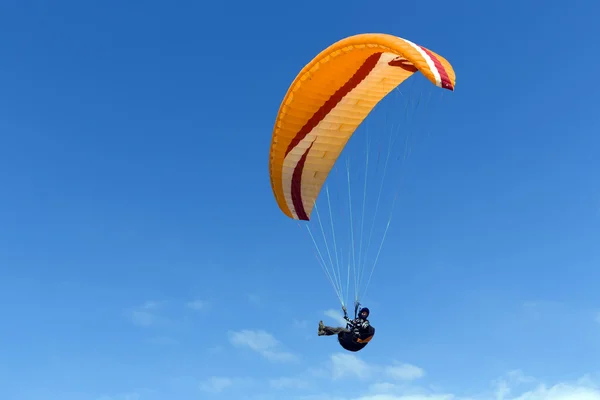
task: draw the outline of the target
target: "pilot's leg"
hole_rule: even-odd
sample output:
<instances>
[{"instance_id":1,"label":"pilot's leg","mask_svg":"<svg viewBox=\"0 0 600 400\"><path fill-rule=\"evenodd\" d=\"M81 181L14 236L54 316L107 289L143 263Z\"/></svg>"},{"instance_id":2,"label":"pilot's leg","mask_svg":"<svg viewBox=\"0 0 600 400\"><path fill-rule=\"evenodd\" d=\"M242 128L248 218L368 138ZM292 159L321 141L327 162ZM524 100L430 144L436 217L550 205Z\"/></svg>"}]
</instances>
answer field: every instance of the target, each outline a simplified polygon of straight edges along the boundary
<instances>
[{"instance_id":1,"label":"pilot's leg","mask_svg":"<svg viewBox=\"0 0 600 400\"><path fill-rule=\"evenodd\" d=\"M325 326L321 320L319 323L318 335L321 336L325 335L326 336L336 335L342 332L350 333L348 332L351 332L347 329L342 327L333 327Z\"/></svg>"}]
</instances>

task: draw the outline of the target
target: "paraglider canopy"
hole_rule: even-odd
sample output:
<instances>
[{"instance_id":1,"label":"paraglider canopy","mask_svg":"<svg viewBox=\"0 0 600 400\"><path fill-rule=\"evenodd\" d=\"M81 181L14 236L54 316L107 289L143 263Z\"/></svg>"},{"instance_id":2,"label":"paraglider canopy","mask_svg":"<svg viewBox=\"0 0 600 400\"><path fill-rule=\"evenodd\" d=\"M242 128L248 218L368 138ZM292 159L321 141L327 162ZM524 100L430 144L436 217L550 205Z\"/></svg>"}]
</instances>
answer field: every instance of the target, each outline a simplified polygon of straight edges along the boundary
<instances>
[{"instance_id":1,"label":"paraglider canopy","mask_svg":"<svg viewBox=\"0 0 600 400\"><path fill-rule=\"evenodd\" d=\"M276 200L283 213L294 219L309 220L315 202L330 171L350 137L379 101L418 70L439 88L454 90L455 75L451 65L442 57L423 47L401 38L385 34L360 34L343 39L324 50L302 69L290 87L279 109L272 137L269 166L272 189Z\"/></svg>"},{"instance_id":2,"label":"paraglider canopy","mask_svg":"<svg viewBox=\"0 0 600 400\"><path fill-rule=\"evenodd\" d=\"M455 86L455 73L449 62L443 57L424 47L402 38L387 34L370 33L351 36L334 43L321 52L303 68L294 79L282 101L275 120L270 148L269 171L272 192L279 208L289 218L299 221L310 221L314 210L325 242L323 252L318 246L310 228L310 222L303 222L315 246L317 258L335 290L340 302L344 307L344 294L348 295L351 270L353 274L356 305L360 300L360 281L366 276L368 286L386 236L391 218L383 226L382 238L371 266L371 273L364 274L374 226L382 191L378 191L371 230L364 235L364 200L360 226L356 227L350 194L348 194L348 225L342 228L335 226L332 211L326 224L322 224L316 202L330 173L348 142L358 128L380 101L418 71L436 87L453 91ZM337 249L341 235L348 238L349 245L348 252ZM385 178L390 150L381 169ZM343 279L340 272L346 266L349 279ZM367 173L365 170L364 187L364 198L367 193ZM329 191L326 184L326 199L331 211ZM325 239L325 230L330 228L331 240ZM366 251L362 252L363 236L366 240ZM350 173L348 168L348 193L350 192ZM340 344L348 343L345 338L340 338ZM368 156L363 166L368 166ZM355 237L360 238L355 246ZM348 256L346 263L341 259ZM346 294L343 288L343 282L346 286Z\"/></svg>"}]
</instances>

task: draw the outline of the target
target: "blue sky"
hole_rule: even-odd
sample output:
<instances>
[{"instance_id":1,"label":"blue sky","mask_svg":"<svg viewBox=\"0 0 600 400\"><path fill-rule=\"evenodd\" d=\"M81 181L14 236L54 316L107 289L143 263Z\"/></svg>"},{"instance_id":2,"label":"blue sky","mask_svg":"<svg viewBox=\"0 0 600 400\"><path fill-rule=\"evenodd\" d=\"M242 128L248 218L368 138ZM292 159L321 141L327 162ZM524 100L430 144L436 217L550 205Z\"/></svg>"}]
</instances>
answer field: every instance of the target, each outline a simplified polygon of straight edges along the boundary
<instances>
[{"instance_id":1,"label":"blue sky","mask_svg":"<svg viewBox=\"0 0 600 400\"><path fill-rule=\"evenodd\" d=\"M12 400L302 399L306 400L543 399L600 399L598 360L600 356L600 271L600 186L599 91L595 81L600 29L595 22L600 6L590 1L545 2L543 8L533 2L432 1L423 3L332 1L327 3L231 2L102 2L5 0L0 6L0 310L0 397ZM319 319L335 325L339 303L316 261L309 237L277 209L268 180L268 151L274 119L282 97L300 68L325 47L343 37L362 32L385 32L410 39L447 57L457 73L456 92L442 95L418 76L414 84L438 98L419 122L424 130L404 167L398 206L364 304L370 307L377 337L359 354L344 353L334 339L315 336ZM358 132L385 132L391 119L402 121L402 98L390 96ZM360 156L361 142L352 140L346 154ZM383 197L389 200L396 189L387 189Z\"/></svg>"}]
</instances>

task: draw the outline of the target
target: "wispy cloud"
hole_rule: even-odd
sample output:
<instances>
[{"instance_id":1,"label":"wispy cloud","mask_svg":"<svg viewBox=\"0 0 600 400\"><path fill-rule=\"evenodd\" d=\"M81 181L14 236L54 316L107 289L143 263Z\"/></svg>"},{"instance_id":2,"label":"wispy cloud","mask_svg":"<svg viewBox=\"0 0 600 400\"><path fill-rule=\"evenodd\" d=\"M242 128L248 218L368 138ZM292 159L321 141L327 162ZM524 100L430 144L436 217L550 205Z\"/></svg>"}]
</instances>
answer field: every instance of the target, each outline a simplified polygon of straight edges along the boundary
<instances>
[{"instance_id":1,"label":"wispy cloud","mask_svg":"<svg viewBox=\"0 0 600 400\"><path fill-rule=\"evenodd\" d=\"M297 356L289 352L282 349L282 344L270 334L261 330L256 331L250 330L241 330L243 331L229 332L229 340L234 346L241 347L246 347L261 354L264 357L275 362L287 362L297 360Z\"/></svg>"},{"instance_id":2,"label":"wispy cloud","mask_svg":"<svg viewBox=\"0 0 600 400\"><path fill-rule=\"evenodd\" d=\"M197 311L201 311L206 309L208 305L209 304L205 301L201 300L195 300L187 303L187 307L193 310Z\"/></svg>"},{"instance_id":3,"label":"wispy cloud","mask_svg":"<svg viewBox=\"0 0 600 400\"><path fill-rule=\"evenodd\" d=\"M306 400L600 400L600 383L586 376L574 382L560 382L552 384L545 383L526 376L519 371L511 371L504 376L493 381L494 385L488 390L474 394L468 394L469 388L460 393L453 393L434 389L430 386L417 386L410 384L397 384L386 382L376 382L370 385L367 390L354 395L341 392L337 390L333 393L325 392L318 394L302 397ZM502 381L502 385L497 384Z\"/></svg>"},{"instance_id":4,"label":"wispy cloud","mask_svg":"<svg viewBox=\"0 0 600 400\"><path fill-rule=\"evenodd\" d=\"M364 361L352 354L339 353L331 355L330 360L331 371L333 379L337 379L351 377L361 379L367 379L371 376L372 370L370 366Z\"/></svg>"},{"instance_id":5,"label":"wispy cloud","mask_svg":"<svg viewBox=\"0 0 600 400\"><path fill-rule=\"evenodd\" d=\"M366 362L354 354L340 353L331 354L329 364L331 377L335 380L345 378L368 380L374 377L381 378L388 378L394 381L412 381L420 378L425 375L425 371L421 367L406 363L402 363L395 361L388 365L379 365Z\"/></svg>"},{"instance_id":6,"label":"wispy cloud","mask_svg":"<svg viewBox=\"0 0 600 400\"><path fill-rule=\"evenodd\" d=\"M234 384L234 379L225 377L212 376L205 380L200 383L200 390L211 393L220 393Z\"/></svg>"},{"instance_id":7,"label":"wispy cloud","mask_svg":"<svg viewBox=\"0 0 600 400\"><path fill-rule=\"evenodd\" d=\"M138 326L147 327L154 325L165 320L157 313L163 305L163 303L154 301L148 301L143 304L139 306L133 308L129 310L129 315L133 323Z\"/></svg>"},{"instance_id":8,"label":"wispy cloud","mask_svg":"<svg viewBox=\"0 0 600 400\"><path fill-rule=\"evenodd\" d=\"M424 371L423 369L413 365L404 363L404 364L397 363L394 365L388 366L384 368L386 374L393 379L407 381L414 380L420 378L424 376Z\"/></svg>"},{"instance_id":9,"label":"wispy cloud","mask_svg":"<svg viewBox=\"0 0 600 400\"><path fill-rule=\"evenodd\" d=\"M189 323L189 317L185 315L183 306L188 309L195 311L205 311L210 304L204 300L196 299L169 309L167 306L172 305L164 301L147 301L139 306L133 307L127 310L127 314L130 318L132 323L138 326L145 327L152 327L160 325L163 328L176 329L180 329Z\"/></svg>"},{"instance_id":10,"label":"wispy cloud","mask_svg":"<svg viewBox=\"0 0 600 400\"><path fill-rule=\"evenodd\" d=\"M308 327L309 321L305 320L301 320L293 319L292 324L293 322L293 327L296 329L305 329Z\"/></svg>"},{"instance_id":11,"label":"wispy cloud","mask_svg":"<svg viewBox=\"0 0 600 400\"><path fill-rule=\"evenodd\" d=\"M275 389L305 389L309 387L309 382L303 379L297 378L291 378L283 377L276 379L271 379L269 382L270 386Z\"/></svg>"},{"instance_id":12,"label":"wispy cloud","mask_svg":"<svg viewBox=\"0 0 600 400\"><path fill-rule=\"evenodd\" d=\"M199 382L199 389L204 392L216 394L235 389L247 390L249 385L254 385L257 383L254 379L247 377L238 377L216 376L211 376ZM184 384L187 379L181 379Z\"/></svg>"},{"instance_id":13,"label":"wispy cloud","mask_svg":"<svg viewBox=\"0 0 600 400\"><path fill-rule=\"evenodd\" d=\"M390 382L377 382L372 384L369 387L369 391L375 393L392 393L398 390L398 385Z\"/></svg>"},{"instance_id":14,"label":"wispy cloud","mask_svg":"<svg viewBox=\"0 0 600 400\"><path fill-rule=\"evenodd\" d=\"M95 400L130 400L194 398L213 398L209 395L226 396L217 398L242 398L250 400L446 400L600 400L600 382L589 375L574 381L545 382L526 375L517 370L511 371L490 382L487 388L482 388L480 383L470 381L463 385L456 382L451 385L461 389L452 391L441 389L434 383L430 382L421 386L414 380L406 381L406 377L414 377L417 373L407 374L403 372L400 376L401 382L387 382L389 367L403 367L405 371L417 371L408 364L393 363L389 365L374 365L375 372L368 372L369 378L365 380L356 379L357 374L344 367L342 375L351 379L343 384L336 382L334 376L310 375L307 370L304 375L292 377L265 377L262 370L259 377L209 376L199 382L195 377L187 376L171 380L170 384L161 391L143 392L136 390L118 396L86 397ZM372 364L359 359L355 354L333 354L329 361L335 360L340 363L330 363L329 368L338 368L343 364L360 369L366 367L373 368ZM350 357L339 357L345 355Z\"/></svg>"},{"instance_id":15,"label":"wispy cloud","mask_svg":"<svg viewBox=\"0 0 600 400\"><path fill-rule=\"evenodd\" d=\"M331 319L333 321L339 326L346 326L346 321L344 320L342 312L333 309L329 309L325 311L324 310L324 315Z\"/></svg>"},{"instance_id":16,"label":"wispy cloud","mask_svg":"<svg viewBox=\"0 0 600 400\"><path fill-rule=\"evenodd\" d=\"M495 398L498 400L505 399L510 394L513 389L521 384L528 383L535 383L535 379L532 377L524 375L520 370L514 370L508 372L504 375L492 381L492 384L495 389Z\"/></svg>"},{"instance_id":17,"label":"wispy cloud","mask_svg":"<svg viewBox=\"0 0 600 400\"><path fill-rule=\"evenodd\" d=\"M223 351L223 347L219 345L217 345L215 346L210 347L206 350L210 353L213 354L221 353Z\"/></svg>"}]
</instances>

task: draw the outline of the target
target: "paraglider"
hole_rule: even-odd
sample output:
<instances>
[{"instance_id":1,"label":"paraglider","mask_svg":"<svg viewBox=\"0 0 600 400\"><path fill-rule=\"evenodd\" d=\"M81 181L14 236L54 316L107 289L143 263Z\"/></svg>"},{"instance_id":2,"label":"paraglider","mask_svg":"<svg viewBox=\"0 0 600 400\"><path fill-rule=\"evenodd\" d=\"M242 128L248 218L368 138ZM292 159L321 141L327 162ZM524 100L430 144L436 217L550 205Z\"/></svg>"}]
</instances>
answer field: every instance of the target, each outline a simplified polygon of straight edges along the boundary
<instances>
[{"instance_id":1,"label":"paraglider","mask_svg":"<svg viewBox=\"0 0 600 400\"><path fill-rule=\"evenodd\" d=\"M358 34L338 41L321 52L300 71L289 88L281 104L275 120L270 149L269 164L270 182L275 199L282 212L290 218L299 221L310 221L316 201L330 172L347 143L362 122L382 99L416 72L420 72L437 87L453 91L455 83L455 72L447 60L430 50L405 39L387 34ZM327 335L337 333L341 346L350 351L357 351L366 346L373 336L375 330L368 324L356 335L356 325L352 322L345 328L331 328L320 324L319 331ZM341 276L334 272L328 276L345 311ZM359 304L358 282L364 274L355 271L360 270L361 257L359 253L358 262L353 258L355 290L355 313ZM327 247L330 265L340 267L337 248L332 251ZM350 215L350 237L354 248L354 236L351 210ZM322 266L327 262L319 250L318 259ZM351 269L348 261L348 282ZM332 242L336 248L336 236Z\"/></svg>"},{"instance_id":2,"label":"paraglider","mask_svg":"<svg viewBox=\"0 0 600 400\"><path fill-rule=\"evenodd\" d=\"M347 315L346 308L343 306L344 318L347 322L346 327L333 327L325 326L321 320L319 323L318 336L327 336L338 335L338 341L343 348L352 352L356 352L362 349L370 342L374 335L375 329L368 320L370 311L367 307L361 308L354 320L350 320Z\"/></svg>"}]
</instances>

